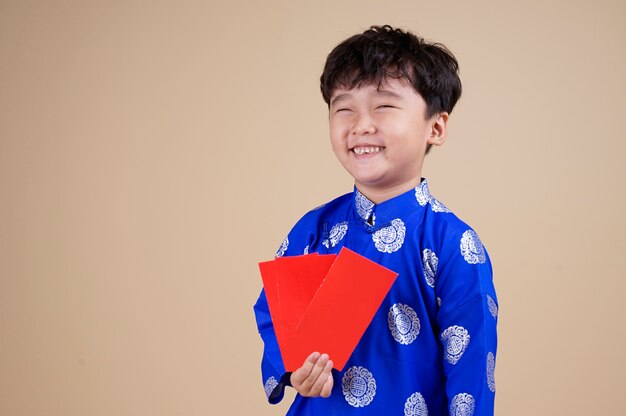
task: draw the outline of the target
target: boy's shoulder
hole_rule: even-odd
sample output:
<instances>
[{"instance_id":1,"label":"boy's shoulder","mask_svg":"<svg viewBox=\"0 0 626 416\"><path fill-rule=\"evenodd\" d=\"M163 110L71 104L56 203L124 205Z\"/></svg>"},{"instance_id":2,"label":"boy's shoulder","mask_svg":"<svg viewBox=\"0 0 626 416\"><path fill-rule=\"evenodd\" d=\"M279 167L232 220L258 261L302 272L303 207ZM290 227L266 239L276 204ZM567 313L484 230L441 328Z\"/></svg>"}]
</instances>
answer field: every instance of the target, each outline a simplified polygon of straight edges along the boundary
<instances>
[{"instance_id":1,"label":"boy's shoulder","mask_svg":"<svg viewBox=\"0 0 626 416\"><path fill-rule=\"evenodd\" d=\"M482 242L474 228L433 197L429 202L424 220L425 230L431 243L440 256L440 260L448 260L457 256L460 254L468 263L483 263L485 260L486 252Z\"/></svg>"},{"instance_id":2,"label":"boy's shoulder","mask_svg":"<svg viewBox=\"0 0 626 416\"><path fill-rule=\"evenodd\" d=\"M425 222L432 225L439 233L444 235L451 233L461 232L460 231L469 227L470 226L455 213L437 199L433 197L428 203L427 209L425 215Z\"/></svg>"},{"instance_id":3,"label":"boy's shoulder","mask_svg":"<svg viewBox=\"0 0 626 416\"><path fill-rule=\"evenodd\" d=\"M351 205L352 193L348 193L338 197L307 212L296 222L276 253L276 258L285 255L308 254L309 246L312 242L318 240L326 229L325 225L330 221L334 221L341 218L346 218Z\"/></svg>"},{"instance_id":4,"label":"boy's shoulder","mask_svg":"<svg viewBox=\"0 0 626 416\"><path fill-rule=\"evenodd\" d=\"M348 210L351 206L352 200L354 197L354 193L350 192L339 196L310 210L302 216L296 224L310 224L319 222L320 220L327 221L332 217L344 217Z\"/></svg>"},{"instance_id":5,"label":"boy's shoulder","mask_svg":"<svg viewBox=\"0 0 626 416\"><path fill-rule=\"evenodd\" d=\"M461 234L471 228L467 223L445 205L437 199L426 189L424 196L424 200L419 204L426 208L422 213L416 212L415 215L423 215L423 222L426 228L431 228L435 234L444 239L454 235ZM350 192L339 196L306 212L296 223L294 228L301 226L309 226L314 223L327 222L331 222L347 217L347 213L352 207L355 196L354 192Z\"/></svg>"},{"instance_id":6,"label":"boy's shoulder","mask_svg":"<svg viewBox=\"0 0 626 416\"><path fill-rule=\"evenodd\" d=\"M432 227L437 234L444 238L452 234L463 232L471 227L454 212L438 199L432 195L427 181L424 180L416 189L416 197L420 205L425 207L424 218L424 223L428 226Z\"/></svg>"},{"instance_id":7,"label":"boy's shoulder","mask_svg":"<svg viewBox=\"0 0 626 416\"><path fill-rule=\"evenodd\" d=\"M426 242L439 252L447 252L452 254L459 251L460 246L471 246L482 247L482 243L473 228L445 205L429 193L427 189L421 195L419 191L415 194L420 207L411 214L416 216L414 221L407 222L405 232L410 233L416 242ZM328 232L332 226L339 226L351 216L350 212L353 208L355 195L354 191L339 196L324 204L318 206L305 213L295 224L288 235L298 240L309 241L319 237L318 233ZM414 234L407 228L416 227Z\"/></svg>"}]
</instances>

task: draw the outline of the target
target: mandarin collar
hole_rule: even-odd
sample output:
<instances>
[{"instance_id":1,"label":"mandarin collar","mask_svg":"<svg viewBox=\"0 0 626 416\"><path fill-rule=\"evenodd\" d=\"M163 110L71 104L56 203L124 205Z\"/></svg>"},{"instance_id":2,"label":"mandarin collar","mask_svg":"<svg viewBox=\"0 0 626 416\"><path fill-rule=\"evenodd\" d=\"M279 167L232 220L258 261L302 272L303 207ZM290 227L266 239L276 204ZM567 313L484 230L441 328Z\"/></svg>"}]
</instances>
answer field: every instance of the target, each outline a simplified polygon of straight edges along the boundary
<instances>
[{"instance_id":1,"label":"mandarin collar","mask_svg":"<svg viewBox=\"0 0 626 416\"><path fill-rule=\"evenodd\" d=\"M365 225L375 228L387 226L393 219L405 217L410 214L425 209L426 205L433 199L430 193L427 180L423 177L420 184L416 187L404 193L378 204L376 204L370 200L354 186L354 206L357 216L364 221Z\"/></svg>"}]
</instances>

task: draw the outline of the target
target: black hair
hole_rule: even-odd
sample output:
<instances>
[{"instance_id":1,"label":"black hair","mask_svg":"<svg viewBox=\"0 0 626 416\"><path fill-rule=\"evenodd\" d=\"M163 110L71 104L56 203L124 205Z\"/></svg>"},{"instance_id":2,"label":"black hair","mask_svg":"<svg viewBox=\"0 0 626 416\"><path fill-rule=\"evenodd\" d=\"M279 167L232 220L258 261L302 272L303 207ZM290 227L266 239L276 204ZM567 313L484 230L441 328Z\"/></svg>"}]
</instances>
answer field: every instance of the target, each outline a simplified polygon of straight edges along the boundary
<instances>
[{"instance_id":1,"label":"black hair","mask_svg":"<svg viewBox=\"0 0 626 416\"><path fill-rule=\"evenodd\" d=\"M350 37L335 47L328 56L320 80L321 92L326 103L330 105L330 98L336 88L355 88L370 84L382 84L388 78L406 79L427 103L426 118L442 112L451 113L461 94L462 88L458 72L458 62L452 53L442 44L428 42L412 33L387 25L383 26L374 26L360 34Z\"/></svg>"}]
</instances>

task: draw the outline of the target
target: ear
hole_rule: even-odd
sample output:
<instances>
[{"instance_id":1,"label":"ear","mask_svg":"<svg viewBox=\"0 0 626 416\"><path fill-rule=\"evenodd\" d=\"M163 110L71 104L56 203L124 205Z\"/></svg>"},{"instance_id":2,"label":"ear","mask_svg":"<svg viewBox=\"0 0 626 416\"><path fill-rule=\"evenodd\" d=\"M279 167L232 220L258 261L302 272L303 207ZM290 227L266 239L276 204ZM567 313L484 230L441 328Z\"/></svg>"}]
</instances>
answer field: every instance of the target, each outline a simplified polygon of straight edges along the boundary
<instances>
[{"instance_id":1,"label":"ear","mask_svg":"<svg viewBox=\"0 0 626 416\"><path fill-rule=\"evenodd\" d=\"M449 118L449 114L447 112L443 112L433 116L430 121L431 125L430 134L427 140L427 143L432 145L439 146L445 142L447 138L447 122Z\"/></svg>"}]
</instances>

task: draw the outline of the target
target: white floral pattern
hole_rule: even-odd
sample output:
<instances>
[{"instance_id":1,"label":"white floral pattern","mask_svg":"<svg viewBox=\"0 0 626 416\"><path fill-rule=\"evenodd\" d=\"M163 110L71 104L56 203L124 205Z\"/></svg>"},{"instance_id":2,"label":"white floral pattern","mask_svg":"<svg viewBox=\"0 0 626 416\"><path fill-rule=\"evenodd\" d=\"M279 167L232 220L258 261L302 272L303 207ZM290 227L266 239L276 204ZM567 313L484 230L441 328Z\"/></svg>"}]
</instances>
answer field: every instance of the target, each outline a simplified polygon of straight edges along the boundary
<instances>
[{"instance_id":1,"label":"white floral pattern","mask_svg":"<svg viewBox=\"0 0 626 416\"><path fill-rule=\"evenodd\" d=\"M272 377L269 377L265 383L264 387L266 395L269 398L271 394L278 384L278 382L275 377L271 376Z\"/></svg>"},{"instance_id":2,"label":"white floral pattern","mask_svg":"<svg viewBox=\"0 0 626 416\"><path fill-rule=\"evenodd\" d=\"M438 264L438 259L435 253L430 249L424 249L422 258L423 260L423 268L424 276L426 281L429 286L434 288L435 284L435 280L436 272Z\"/></svg>"},{"instance_id":3,"label":"white floral pattern","mask_svg":"<svg viewBox=\"0 0 626 416\"><path fill-rule=\"evenodd\" d=\"M488 387L490 391L495 393L496 389L495 382L495 355L490 351L487 355L486 371L487 375L487 381Z\"/></svg>"},{"instance_id":4,"label":"white floral pattern","mask_svg":"<svg viewBox=\"0 0 626 416\"><path fill-rule=\"evenodd\" d=\"M392 253L400 249L403 245L406 233L406 228L404 222L400 219L393 219L391 225L380 229L373 233L372 238L376 247L380 252L387 253Z\"/></svg>"},{"instance_id":5,"label":"white floral pattern","mask_svg":"<svg viewBox=\"0 0 626 416\"><path fill-rule=\"evenodd\" d=\"M284 240L276 253L275 257L277 258L283 256L287 250L289 244L289 240L287 236Z\"/></svg>"},{"instance_id":6,"label":"white floral pattern","mask_svg":"<svg viewBox=\"0 0 626 416\"><path fill-rule=\"evenodd\" d=\"M416 199L421 206L425 206L430 201L432 197L430 193L428 185L426 181L422 181L415 189L415 193Z\"/></svg>"},{"instance_id":7,"label":"white floral pattern","mask_svg":"<svg viewBox=\"0 0 626 416\"><path fill-rule=\"evenodd\" d=\"M466 329L460 326L452 326L445 329L441 335L442 344L443 343L445 348L444 359L453 365L458 362L469 345L470 339L470 334Z\"/></svg>"},{"instance_id":8,"label":"white floral pattern","mask_svg":"<svg viewBox=\"0 0 626 416\"><path fill-rule=\"evenodd\" d=\"M371 214L375 204L357 190L355 197L355 203L357 212L360 217L365 220L369 220Z\"/></svg>"},{"instance_id":9,"label":"white floral pattern","mask_svg":"<svg viewBox=\"0 0 626 416\"><path fill-rule=\"evenodd\" d=\"M420 321L414 309L407 305L399 303L392 305L388 313L388 325L394 339L401 344L406 345L411 344L416 339L420 329Z\"/></svg>"},{"instance_id":10,"label":"white floral pattern","mask_svg":"<svg viewBox=\"0 0 626 416\"><path fill-rule=\"evenodd\" d=\"M371 372L366 368L359 366L354 366L346 371L342 379L342 390L345 399L352 407L364 407L370 404L373 400L376 393L376 382Z\"/></svg>"},{"instance_id":11,"label":"white floral pattern","mask_svg":"<svg viewBox=\"0 0 626 416\"><path fill-rule=\"evenodd\" d=\"M488 295L486 295L487 297L487 302L489 311L493 317L497 319L498 313L498 307L496 303L492 297Z\"/></svg>"},{"instance_id":12,"label":"white floral pattern","mask_svg":"<svg viewBox=\"0 0 626 416\"><path fill-rule=\"evenodd\" d=\"M430 202L431 208L433 212L442 213L450 213L451 211L442 203L436 199L435 198L431 198Z\"/></svg>"},{"instance_id":13,"label":"white floral pattern","mask_svg":"<svg viewBox=\"0 0 626 416\"><path fill-rule=\"evenodd\" d=\"M423 397L420 392L415 392L409 397L405 403L404 412L404 416L428 416L428 411L427 406Z\"/></svg>"},{"instance_id":14,"label":"white floral pattern","mask_svg":"<svg viewBox=\"0 0 626 416\"><path fill-rule=\"evenodd\" d=\"M481 264L486 262L486 256L484 248L477 234L472 230L468 230L463 233L460 244L461 253L466 261L470 264Z\"/></svg>"},{"instance_id":15,"label":"white floral pattern","mask_svg":"<svg viewBox=\"0 0 626 416\"><path fill-rule=\"evenodd\" d=\"M330 231L327 239L325 239L322 243L326 248L330 248L335 246L343 239L347 232L348 228L348 223L344 221L333 226Z\"/></svg>"},{"instance_id":16,"label":"white floral pattern","mask_svg":"<svg viewBox=\"0 0 626 416\"><path fill-rule=\"evenodd\" d=\"M472 395L465 393L462 393L455 395L451 401L450 408L450 416L471 416L474 414L475 406L475 401Z\"/></svg>"}]
</instances>

